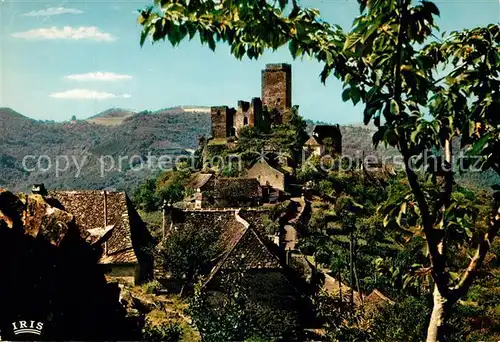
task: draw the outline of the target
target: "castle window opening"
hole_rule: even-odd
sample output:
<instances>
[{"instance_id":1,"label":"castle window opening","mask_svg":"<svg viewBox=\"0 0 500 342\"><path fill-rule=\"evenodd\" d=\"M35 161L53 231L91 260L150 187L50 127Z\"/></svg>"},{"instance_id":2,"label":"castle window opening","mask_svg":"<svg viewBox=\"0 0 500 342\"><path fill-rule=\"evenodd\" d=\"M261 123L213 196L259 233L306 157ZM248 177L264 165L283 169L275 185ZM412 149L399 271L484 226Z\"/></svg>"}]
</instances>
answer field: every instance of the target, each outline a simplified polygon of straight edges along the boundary
<instances>
[{"instance_id":1,"label":"castle window opening","mask_svg":"<svg viewBox=\"0 0 500 342\"><path fill-rule=\"evenodd\" d=\"M244 123L244 126L247 126L248 124L248 119L246 116L244 119L243 125Z\"/></svg>"}]
</instances>

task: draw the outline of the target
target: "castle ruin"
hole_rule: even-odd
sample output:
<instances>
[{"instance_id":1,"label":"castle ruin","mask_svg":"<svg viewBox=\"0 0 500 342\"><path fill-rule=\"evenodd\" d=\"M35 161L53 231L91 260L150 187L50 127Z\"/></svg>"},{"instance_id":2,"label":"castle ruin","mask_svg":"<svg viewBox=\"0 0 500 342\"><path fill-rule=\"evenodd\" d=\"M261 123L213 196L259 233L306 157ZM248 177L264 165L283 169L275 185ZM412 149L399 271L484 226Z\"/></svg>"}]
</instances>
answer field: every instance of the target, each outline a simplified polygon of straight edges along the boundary
<instances>
[{"instance_id":1,"label":"castle ruin","mask_svg":"<svg viewBox=\"0 0 500 342\"><path fill-rule=\"evenodd\" d=\"M257 97L252 99L250 102L244 101L238 101L237 109L226 106L215 106L211 107L212 132L212 137L218 139L238 136L240 129L246 126L264 128L283 123L288 121L288 114L292 106L291 89L291 64L267 64L266 67L262 72L262 99Z\"/></svg>"}]
</instances>

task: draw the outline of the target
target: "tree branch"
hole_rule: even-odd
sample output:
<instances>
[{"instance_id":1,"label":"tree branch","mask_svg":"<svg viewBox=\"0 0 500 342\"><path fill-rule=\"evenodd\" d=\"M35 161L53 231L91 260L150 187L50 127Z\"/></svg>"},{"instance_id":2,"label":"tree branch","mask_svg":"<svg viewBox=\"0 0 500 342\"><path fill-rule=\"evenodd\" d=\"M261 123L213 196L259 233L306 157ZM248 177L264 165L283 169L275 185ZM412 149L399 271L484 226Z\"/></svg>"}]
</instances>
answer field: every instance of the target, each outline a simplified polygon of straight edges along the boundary
<instances>
[{"instance_id":1,"label":"tree branch","mask_svg":"<svg viewBox=\"0 0 500 342\"><path fill-rule=\"evenodd\" d=\"M443 215L450 201L453 188L454 175L453 173L451 161L452 161L452 151L451 140L447 139L445 142L444 151L445 155L444 174L444 182L443 187L436 205L433 216L433 220L436 224L440 213Z\"/></svg>"},{"instance_id":2,"label":"tree branch","mask_svg":"<svg viewBox=\"0 0 500 342\"><path fill-rule=\"evenodd\" d=\"M496 199L489 227L477 249L475 254L461 278L459 285L455 286L452 293L454 298L459 298L466 293L472 284L475 275L480 268L489 249L500 228L500 210L499 201Z\"/></svg>"},{"instance_id":3,"label":"tree branch","mask_svg":"<svg viewBox=\"0 0 500 342\"><path fill-rule=\"evenodd\" d=\"M434 225L433 217L430 213L430 208L419 182L416 173L413 171L410 159L411 155L408 149L408 143L405 130L401 138L399 147L404 159L405 164L405 168L411 189L414 194L422 216L423 225L423 229L426 239L432 270L432 276L439 291L444 296L449 295L448 278L445 268L442 244L443 234L439 234L433 229ZM401 70L403 43L403 39L408 1L406 0L401 0L401 12L399 20L399 26L397 46L395 55L394 86L393 100L402 108L401 103L402 84L401 79Z\"/></svg>"},{"instance_id":4,"label":"tree branch","mask_svg":"<svg viewBox=\"0 0 500 342\"><path fill-rule=\"evenodd\" d=\"M433 86L437 84L454 73L458 71L462 68L468 66L468 64L469 63L465 62L463 64L457 67L449 73L446 75L438 79L433 82L432 83Z\"/></svg>"}]
</instances>

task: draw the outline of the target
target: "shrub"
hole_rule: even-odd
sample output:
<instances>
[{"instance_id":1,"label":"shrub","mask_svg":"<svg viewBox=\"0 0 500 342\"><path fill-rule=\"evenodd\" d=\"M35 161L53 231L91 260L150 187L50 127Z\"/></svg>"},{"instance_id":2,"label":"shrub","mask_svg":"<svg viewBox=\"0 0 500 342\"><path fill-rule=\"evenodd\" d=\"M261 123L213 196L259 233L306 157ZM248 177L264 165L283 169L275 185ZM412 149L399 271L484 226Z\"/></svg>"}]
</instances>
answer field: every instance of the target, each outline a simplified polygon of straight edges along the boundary
<instances>
[{"instance_id":1,"label":"shrub","mask_svg":"<svg viewBox=\"0 0 500 342\"><path fill-rule=\"evenodd\" d=\"M141 341L152 341L173 342L180 341L182 334L182 329L178 323L164 323L157 325L153 325L148 319L142 331Z\"/></svg>"},{"instance_id":2,"label":"shrub","mask_svg":"<svg viewBox=\"0 0 500 342\"><path fill-rule=\"evenodd\" d=\"M154 281L151 281L142 285L142 288L145 293L152 294L156 292L158 290L162 288L162 287L161 283L156 280L152 280Z\"/></svg>"}]
</instances>

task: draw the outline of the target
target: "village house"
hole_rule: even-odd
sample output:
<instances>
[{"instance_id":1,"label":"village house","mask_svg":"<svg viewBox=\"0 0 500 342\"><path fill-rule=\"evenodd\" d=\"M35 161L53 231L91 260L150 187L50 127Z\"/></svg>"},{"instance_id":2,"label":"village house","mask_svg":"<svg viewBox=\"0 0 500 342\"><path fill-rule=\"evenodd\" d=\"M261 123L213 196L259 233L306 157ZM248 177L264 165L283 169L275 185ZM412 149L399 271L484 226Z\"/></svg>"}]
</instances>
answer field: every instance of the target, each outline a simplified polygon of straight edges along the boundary
<instances>
[{"instance_id":1,"label":"village house","mask_svg":"<svg viewBox=\"0 0 500 342\"><path fill-rule=\"evenodd\" d=\"M187 188L194 192L191 196L187 197L183 202L183 206L191 209L214 208L245 207L253 207L261 205L263 201L263 194L262 189L257 179L239 178L230 178L218 177L212 174L199 172L193 175L188 183Z\"/></svg>"},{"instance_id":2,"label":"village house","mask_svg":"<svg viewBox=\"0 0 500 342\"><path fill-rule=\"evenodd\" d=\"M229 246L211 272L204 285L212 301L223 301L226 296L230 295L233 287L238 284L247 297L247 309L254 315L273 317L277 320L294 322L297 327L306 321L299 316L306 314L301 299L302 289L297 279L293 277L293 272L279 256L277 248L261 237L258 231L249 221L241 220L243 228Z\"/></svg>"},{"instance_id":3,"label":"village house","mask_svg":"<svg viewBox=\"0 0 500 342\"><path fill-rule=\"evenodd\" d=\"M284 192L287 185L287 178L289 174L287 171L273 167L269 163L269 162L262 158L258 161L251 167L247 170L247 178L253 179L253 178L257 179L262 187L270 187Z\"/></svg>"},{"instance_id":4,"label":"village house","mask_svg":"<svg viewBox=\"0 0 500 342\"><path fill-rule=\"evenodd\" d=\"M300 293L304 290L301 284L294 275L295 271L286 265L286 259L280 251L279 247L273 244L265 235L265 228L263 224L263 218L269 213L264 209L214 209L198 210L180 209L168 206L164 209L164 239L168 239L171 232L194 227L199 230L209 230L217 232L219 236L218 244L222 247L223 252L212 262L213 267L203 285L213 299L218 300L227 295L230 288L236 282L247 290L252 309L258 308L267 312L280 312L284 315L290 315L299 325L300 305ZM239 275L242 277L234 280L231 275ZM284 319L283 316L276 319Z\"/></svg>"},{"instance_id":5,"label":"village house","mask_svg":"<svg viewBox=\"0 0 500 342\"><path fill-rule=\"evenodd\" d=\"M263 158L253 164L247 171L246 176L250 179L256 179L259 181L263 194L263 201L267 203L276 203L284 198L291 180L291 171L275 162L274 163Z\"/></svg>"},{"instance_id":6,"label":"village house","mask_svg":"<svg viewBox=\"0 0 500 342\"><path fill-rule=\"evenodd\" d=\"M82 236L99 254L98 262L103 268L107 277L121 280L131 283L140 283L151 279L153 275L153 258L149 250L152 245L152 237L125 192L93 190L63 191L46 191L42 184L32 187L32 192L43 195L48 203L55 207L65 210L74 215L76 224Z\"/></svg>"},{"instance_id":7,"label":"village house","mask_svg":"<svg viewBox=\"0 0 500 342\"><path fill-rule=\"evenodd\" d=\"M333 155L342 153L342 135L340 130L340 126L338 125L317 125L313 128L313 132L311 137L305 142L304 146L304 150L311 155L320 157L326 154Z\"/></svg>"}]
</instances>

